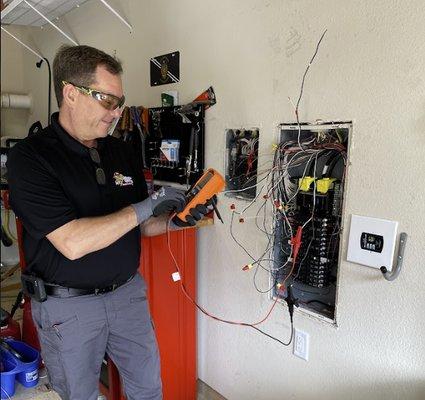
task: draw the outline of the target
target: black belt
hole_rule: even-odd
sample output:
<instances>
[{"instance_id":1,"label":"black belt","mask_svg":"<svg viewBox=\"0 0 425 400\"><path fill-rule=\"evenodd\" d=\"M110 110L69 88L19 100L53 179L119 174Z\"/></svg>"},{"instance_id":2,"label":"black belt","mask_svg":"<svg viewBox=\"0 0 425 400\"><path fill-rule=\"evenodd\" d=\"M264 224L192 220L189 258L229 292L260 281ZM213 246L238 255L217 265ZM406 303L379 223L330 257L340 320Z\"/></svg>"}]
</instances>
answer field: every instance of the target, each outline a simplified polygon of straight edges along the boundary
<instances>
[{"instance_id":1,"label":"black belt","mask_svg":"<svg viewBox=\"0 0 425 400\"><path fill-rule=\"evenodd\" d=\"M45 283L45 288L46 294L50 296L63 298L94 294L96 295L100 294L104 294L115 290L119 287L127 283L133 279L135 275L132 275L130 278L123 282L119 283L115 283L109 286L101 288L87 289L71 288L53 284Z\"/></svg>"}]
</instances>

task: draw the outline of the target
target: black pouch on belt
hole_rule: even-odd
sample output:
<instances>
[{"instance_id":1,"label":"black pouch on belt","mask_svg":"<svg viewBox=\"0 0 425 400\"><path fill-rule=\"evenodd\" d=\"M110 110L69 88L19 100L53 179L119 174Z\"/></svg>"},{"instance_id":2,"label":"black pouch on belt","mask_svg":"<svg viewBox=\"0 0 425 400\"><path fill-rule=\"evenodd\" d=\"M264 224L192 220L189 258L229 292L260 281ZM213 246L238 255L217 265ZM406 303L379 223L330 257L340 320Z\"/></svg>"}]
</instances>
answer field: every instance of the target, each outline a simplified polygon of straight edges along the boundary
<instances>
[{"instance_id":1,"label":"black pouch on belt","mask_svg":"<svg viewBox=\"0 0 425 400\"><path fill-rule=\"evenodd\" d=\"M21 274L21 279L23 290L23 292L27 295L32 299L36 301L41 302L45 301L47 298L45 287L43 280L33 275Z\"/></svg>"}]
</instances>

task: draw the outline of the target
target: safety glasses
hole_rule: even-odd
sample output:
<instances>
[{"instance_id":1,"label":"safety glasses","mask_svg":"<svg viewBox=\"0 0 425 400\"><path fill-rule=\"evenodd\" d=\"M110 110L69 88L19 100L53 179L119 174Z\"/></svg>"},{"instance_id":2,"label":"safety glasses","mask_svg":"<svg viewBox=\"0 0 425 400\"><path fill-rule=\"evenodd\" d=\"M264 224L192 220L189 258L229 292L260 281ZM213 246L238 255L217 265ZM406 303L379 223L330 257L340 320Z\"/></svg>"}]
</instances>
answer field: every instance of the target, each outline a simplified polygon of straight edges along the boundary
<instances>
[{"instance_id":1,"label":"safety glasses","mask_svg":"<svg viewBox=\"0 0 425 400\"><path fill-rule=\"evenodd\" d=\"M125 95L120 98L111 94L104 93L84 86L79 86L67 81L62 81L63 86L70 84L82 93L92 97L100 103L106 110L112 111L123 106L125 102Z\"/></svg>"},{"instance_id":2,"label":"safety glasses","mask_svg":"<svg viewBox=\"0 0 425 400\"><path fill-rule=\"evenodd\" d=\"M105 173L102 167L101 166L101 162L99 154L96 148L89 148L89 154L92 161L97 165L96 170L96 180L99 185L105 185L106 183L106 178Z\"/></svg>"}]
</instances>

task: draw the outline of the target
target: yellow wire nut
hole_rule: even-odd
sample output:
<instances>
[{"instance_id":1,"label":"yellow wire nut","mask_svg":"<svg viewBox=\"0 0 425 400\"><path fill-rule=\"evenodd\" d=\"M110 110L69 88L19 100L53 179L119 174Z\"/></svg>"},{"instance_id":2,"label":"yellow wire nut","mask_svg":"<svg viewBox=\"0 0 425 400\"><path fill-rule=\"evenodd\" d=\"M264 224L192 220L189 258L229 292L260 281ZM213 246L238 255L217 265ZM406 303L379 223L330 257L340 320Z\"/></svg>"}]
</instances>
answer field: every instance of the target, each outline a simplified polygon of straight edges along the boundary
<instances>
[{"instance_id":1,"label":"yellow wire nut","mask_svg":"<svg viewBox=\"0 0 425 400\"><path fill-rule=\"evenodd\" d=\"M324 178L317 180L316 184L317 190L317 192L318 192L322 194L326 194L329 190L333 188L334 184L332 183L337 179L333 178Z\"/></svg>"},{"instance_id":2,"label":"yellow wire nut","mask_svg":"<svg viewBox=\"0 0 425 400\"><path fill-rule=\"evenodd\" d=\"M276 144L272 144L272 150L277 150L278 149L278 145Z\"/></svg>"},{"instance_id":3,"label":"yellow wire nut","mask_svg":"<svg viewBox=\"0 0 425 400\"><path fill-rule=\"evenodd\" d=\"M313 181L314 183L315 179L316 178L307 176L308 177L301 178L299 181L299 187L301 191L305 191L305 192L310 190L310 187Z\"/></svg>"}]
</instances>

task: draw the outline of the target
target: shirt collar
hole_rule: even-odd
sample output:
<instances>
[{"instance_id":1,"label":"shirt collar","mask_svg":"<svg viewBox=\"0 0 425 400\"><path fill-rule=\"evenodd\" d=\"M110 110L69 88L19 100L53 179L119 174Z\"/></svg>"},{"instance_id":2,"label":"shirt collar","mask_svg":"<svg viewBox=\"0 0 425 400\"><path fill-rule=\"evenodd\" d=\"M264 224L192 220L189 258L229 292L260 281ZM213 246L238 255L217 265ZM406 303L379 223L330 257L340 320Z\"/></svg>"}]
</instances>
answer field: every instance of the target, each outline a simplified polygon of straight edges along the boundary
<instances>
[{"instance_id":1,"label":"shirt collar","mask_svg":"<svg viewBox=\"0 0 425 400\"><path fill-rule=\"evenodd\" d=\"M54 112L51 117L51 125L54 130L57 134L59 138L66 147L80 155L85 156L89 156L88 147L84 145L74 138L60 125L59 120L59 112ZM99 138L101 139L97 139L97 147L99 151L102 148L104 143L104 138Z\"/></svg>"}]
</instances>

